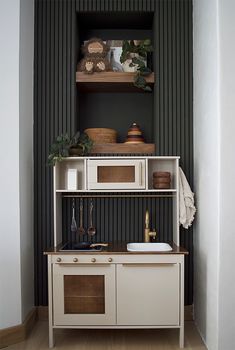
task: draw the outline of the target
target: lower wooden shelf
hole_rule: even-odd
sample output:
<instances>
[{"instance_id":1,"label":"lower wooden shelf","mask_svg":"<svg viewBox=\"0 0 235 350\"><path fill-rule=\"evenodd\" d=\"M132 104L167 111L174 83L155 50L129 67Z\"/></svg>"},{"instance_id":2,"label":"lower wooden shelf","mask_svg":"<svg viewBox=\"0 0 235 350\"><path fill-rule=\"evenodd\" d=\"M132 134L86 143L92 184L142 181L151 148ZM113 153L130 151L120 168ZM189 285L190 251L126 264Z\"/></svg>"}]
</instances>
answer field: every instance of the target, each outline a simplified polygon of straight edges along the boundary
<instances>
[{"instance_id":1,"label":"lower wooden shelf","mask_svg":"<svg viewBox=\"0 0 235 350\"><path fill-rule=\"evenodd\" d=\"M90 153L91 154L129 154L134 155L132 154L150 155L154 155L156 151L155 146L155 144L142 143L138 144L122 143L107 143L105 144L94 144Z\"/></svg>"}]
</instances>

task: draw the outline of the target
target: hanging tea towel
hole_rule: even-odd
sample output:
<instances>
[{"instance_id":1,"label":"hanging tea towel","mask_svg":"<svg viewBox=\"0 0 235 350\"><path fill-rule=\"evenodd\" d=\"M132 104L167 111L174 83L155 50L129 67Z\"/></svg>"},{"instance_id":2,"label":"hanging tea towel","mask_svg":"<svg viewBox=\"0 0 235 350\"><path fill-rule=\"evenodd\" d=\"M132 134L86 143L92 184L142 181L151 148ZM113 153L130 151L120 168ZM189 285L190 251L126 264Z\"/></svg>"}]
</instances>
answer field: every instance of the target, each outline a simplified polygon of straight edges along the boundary
<instances>
[{"instance_id":1,"label":"hanging tea towel","mask_svg":"<svg viewBox=\"0 0 235 350\"><path fill-rule=\"evenodd\" d=\"M192 192L185 175L182 169L179 166L179 221L182 226L187 229L191 226L194 219L195 214L196 210L194 203L194 193Z\"/></svg>"}]
</instances>

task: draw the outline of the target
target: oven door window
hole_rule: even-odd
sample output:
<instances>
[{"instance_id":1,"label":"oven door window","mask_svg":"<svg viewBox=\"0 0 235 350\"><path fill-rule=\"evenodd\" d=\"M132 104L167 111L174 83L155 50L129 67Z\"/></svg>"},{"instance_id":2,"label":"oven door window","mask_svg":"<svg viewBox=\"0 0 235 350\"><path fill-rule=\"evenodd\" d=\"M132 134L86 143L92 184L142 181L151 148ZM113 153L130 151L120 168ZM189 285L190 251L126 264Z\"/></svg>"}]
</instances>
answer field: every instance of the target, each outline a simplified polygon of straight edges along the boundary
<instances>
[{"instance_id":1,"label":"oven door window","mask_svg":"<svg viewBox=\"0 0 235 350\"><path fill-rule=\"evenodd\" d=\"M104 275L64 275L64 314L105 314L105 286Z\"/></svg>"}]
</instances>

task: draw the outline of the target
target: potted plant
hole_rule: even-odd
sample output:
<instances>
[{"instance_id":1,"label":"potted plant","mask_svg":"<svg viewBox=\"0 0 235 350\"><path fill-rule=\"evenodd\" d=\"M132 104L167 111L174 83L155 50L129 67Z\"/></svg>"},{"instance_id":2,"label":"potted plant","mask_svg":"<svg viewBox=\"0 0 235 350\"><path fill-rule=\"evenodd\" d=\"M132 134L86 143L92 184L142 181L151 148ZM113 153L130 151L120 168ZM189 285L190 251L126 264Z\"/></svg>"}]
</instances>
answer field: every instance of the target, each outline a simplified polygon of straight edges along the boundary
<instances>
[{"instance_id":1,"label":"potted plant","mask_svg":"<svg viewBox=\"0 0 235 350\"><path fill-rule=\"evenodd\" d=\"M122 53L119 61L123 64L124 71L129 72L135 72L134 83L135 86L142 89L146 91L151 91L151 87L147 85L146 81L145 76L151 74L151 70L146 64L148 54L152 52L153 48L151 44L151 40L148 39L139 41L130 40L132 41L124 40L123 42L122 49Z\"/></svg>"},{"instance_id":2,"label":"potted plant","mask_svg":"<svg viewBox=\"0 0 235 350\"><path fill-rule=\"evenodd\" d=\"M93 145L93 142L86 133L80 134L80 132L78 132L70 139L69 154L71 156L79 156L88 154L91 149Z\"/></svg>"},{"instance_id":3,"label":"potted plant","mask_svg":"<svg viewBox=\"0 0 235 350\"><path fill-rule=\"evenodd\" d=\"M48 157L48 164L51 165L55 165L55 163L62 160L66 157L71 156L82 156L87 154L91 150L93 143L93 141L89 138L87 134L83 133L84 134L80 134L80 132L77 132L70 140L70 137L66 134L62 134L58 136L57 137L55 141L51 146L50 153Z\"/></svg>"}]
</instances>

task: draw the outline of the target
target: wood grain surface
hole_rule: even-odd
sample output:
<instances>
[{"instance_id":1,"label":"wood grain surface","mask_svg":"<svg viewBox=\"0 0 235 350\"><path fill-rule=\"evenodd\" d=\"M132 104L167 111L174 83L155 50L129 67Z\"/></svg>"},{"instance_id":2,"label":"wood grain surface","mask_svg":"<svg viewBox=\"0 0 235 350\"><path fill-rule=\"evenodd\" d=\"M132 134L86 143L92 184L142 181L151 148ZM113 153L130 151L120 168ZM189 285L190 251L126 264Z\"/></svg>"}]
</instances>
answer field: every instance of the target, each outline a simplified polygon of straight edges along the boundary
<instances>
[{"instance_id":1,"label":"wood grain surface","mask_svg":"<svg viewBox=\"0 0 235 350\"><path fill-rule=\"evenodd\" d=\"M83 72L76 72L76 82L81 83L90 83L94 82L103 83L133 83L133 79L135 75L135 73L122 72L102 72L90 74L86 74ZM154 73L149 74L151 75L145 77L147 83L154 83Z\"/></svg>"},{"instance_id":2,"label":"wood grain surface","mask_svg":"<svg viewBox=\"0 0 235 350\"><path fill-rule=\"evenodd\" d=\"M138 144L118 143L107 143L105 144L94 144L90 152L90 154L143 154L148 155L146 154L154 155L156 151L155 146L155 144L150 144L146 143Z\"/></svg>"},{"instance_id":3,"label":"wood grain surface","mask_svg":"<svg viewBox=\"0 0 235 350\"><path fill-rule=\"evenodd\" d=\"M136 330L88 330L58 329L55 331L56 341L56 349L65 350L69 349L72 350L155 350L178 350L178 329ZM27 340L9 347L6 350L30 350L34 349L41 350L48 350L48 323L44 321L40 321L35 326L30 336ZM185 323L185 350L207 350L199 335L193 322L190 321Z\"/></svg>"}]
</instances>

